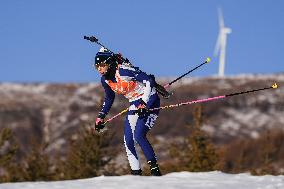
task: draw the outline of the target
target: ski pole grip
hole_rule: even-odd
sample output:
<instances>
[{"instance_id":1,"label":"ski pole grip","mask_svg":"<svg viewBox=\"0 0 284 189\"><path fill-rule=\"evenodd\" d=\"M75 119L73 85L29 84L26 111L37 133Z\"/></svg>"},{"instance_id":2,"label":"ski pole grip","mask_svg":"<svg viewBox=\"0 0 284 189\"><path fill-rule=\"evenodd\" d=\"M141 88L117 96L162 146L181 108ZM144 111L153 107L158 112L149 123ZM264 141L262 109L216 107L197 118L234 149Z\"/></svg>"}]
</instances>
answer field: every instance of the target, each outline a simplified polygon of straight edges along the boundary
<instances>
[{"instance_id":1,"label":"ski pole grip","mask_svg":"<svg viewBox=\"0 0 284 189\"><path fill-rule=\"evenodd\" d=\"M84 39L85 39L92 42L98 42L98 39L94 36L89 36L91 37L85 36L84 35Z\"/></svg>"}]
</instances>

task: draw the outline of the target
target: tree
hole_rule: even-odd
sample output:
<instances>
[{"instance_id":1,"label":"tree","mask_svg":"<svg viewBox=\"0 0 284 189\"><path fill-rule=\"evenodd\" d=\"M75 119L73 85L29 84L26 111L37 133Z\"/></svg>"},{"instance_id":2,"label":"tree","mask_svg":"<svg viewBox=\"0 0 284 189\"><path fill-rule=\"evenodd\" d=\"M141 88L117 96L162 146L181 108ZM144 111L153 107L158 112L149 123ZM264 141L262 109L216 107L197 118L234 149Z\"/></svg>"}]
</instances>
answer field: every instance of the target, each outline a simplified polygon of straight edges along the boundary
<instances>
[{"instance_id":1,"label":"tree","mask_svg":"<svg viewBox=\"0 0 284 189\"><path fill-rule=\"evenodd\" d=\"M186 167L187 167L189 171L195 172L204 171L211 171L215 170L218 163L218 156L215 149L213 145L210 141L208 135L201 129L203 121L202 116L202 110L201 106L197 106L195 109L194 114L194 128L192 133L188 140L190 147L188 153L188 159Z\"/></svg>"},{"instance_id":2,"label":"tree","mask_svg":"<svg viewBox=\"0 0 284 189\"><path fill-rule=\"evenodd\" d=\"M256 169L252 169L251 172L254 175L262 175L271 174L275 175L278 173L272 165L274 159L272 158L277 155L276 154L277 149L274 145L272 135L270 131L268 130L264 136L264 140L263 147L260 152L262 164L261 164L260 168Z\"/></svg>"},{"instance_id":3,"label":"tree","mask_svg":"<svg viewBox=\"0 0 284 189\"><path fill-rule=\"evenodd\" d=\"M181 143L177 144L173 144L170 150L170 154L172 158L172 161L164 165L167 170L171 169L171 171L189 171L193 172L206 171L211 171L217 169L219 158L217 153L212 143L210 142L209 137L201 128L203 123L202 112L201 106L196 106L193 115L194 119L194 123L191 130L191 135Z\"/></svg>"},{"instance_id":4,"label":"tree","mask_svg":"<svg viewBox=\"0 0 284 189\"><path fill-rule=\"evenodd\" d=\"M14 159L18 149L18 145L16 144L14 139L13 136L12 130L7 128L5 128L0 130L0 182L6 182L10 180L10 177L7 170L11 165L13 159Z\"/></svg>"},{"instance_id":5,"label":"tree","mask_svg":"<svg viewBox=\"0 0 284 189\"><path fill-rule=\"evenodd\" d=\"M77 140L70 140L70 147L66 159L61 166L61 171L60 175L65 179L76 179L93 177L97 176L105 171L104 168L113 159L116 152L115 150L111 149L111 145L112 135L106 133L106 132L99 134L93 134L89 129L85 128L79 132Z\"/></svg>"},{"instance_id":6,"label":"tree","mask_svg":"<svg viewBox=\"0 0 284 189\"><path fill-rule=\"evenodd\" d=\"M25 181L47 181L52 180L52 174L53 174L51 169L52 165L49 158L49 155L45 153L46 150L48 146L48 144L39 142L40 143L33 142L32 150L26 156L22 164L22 175Z\"/></svg>"}]
</instances>

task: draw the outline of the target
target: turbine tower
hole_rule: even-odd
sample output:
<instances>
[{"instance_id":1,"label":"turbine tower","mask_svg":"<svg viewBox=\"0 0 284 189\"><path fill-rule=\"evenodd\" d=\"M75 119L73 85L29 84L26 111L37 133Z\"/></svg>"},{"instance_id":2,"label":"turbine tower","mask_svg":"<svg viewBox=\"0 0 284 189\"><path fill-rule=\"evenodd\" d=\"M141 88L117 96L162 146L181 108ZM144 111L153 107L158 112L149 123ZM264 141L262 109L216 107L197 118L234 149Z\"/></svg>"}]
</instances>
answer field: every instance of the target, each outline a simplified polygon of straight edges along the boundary
<instances>
[{"instance_id":1,"label":"turbine tower","mask_svg":"<svg viewBox=\"0 0 284 189\"><path fill-rule=\"evenodd\" d=\"M229 28L225 27L224 22L223 16L221 8L218 8L218 12L219 28L219 32L217 40L215 47L214 54L214 56L217 56L219 53L219 70L218 75L219 77L223 77L224 76L225 64L226 45L227 38L227 34L229 34L232 32L231 28Z\"/></svg>"}]
</instances>

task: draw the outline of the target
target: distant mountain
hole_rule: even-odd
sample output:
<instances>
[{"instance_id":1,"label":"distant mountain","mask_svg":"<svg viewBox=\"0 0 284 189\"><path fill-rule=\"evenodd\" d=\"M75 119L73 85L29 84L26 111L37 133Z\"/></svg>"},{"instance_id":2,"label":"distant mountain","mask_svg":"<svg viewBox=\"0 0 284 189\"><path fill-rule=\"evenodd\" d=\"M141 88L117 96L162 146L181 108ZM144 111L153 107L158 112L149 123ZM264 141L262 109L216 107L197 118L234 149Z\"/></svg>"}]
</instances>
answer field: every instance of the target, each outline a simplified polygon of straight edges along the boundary
<instances>
[{"instance_id":1,"label":"distant mountain","mask_svg":"<svg viewBox=\"0 0 284 189\"><path fill-rule=\"evenodd\" d=\"M66 139L71 137L76 138L78 129L85 125L91 125L96 117L103 99L103 90L99 83L73 84L74 83L63 84L57 84L37 83L33 84L11 83L0 83L0 128L7 127L12 128L15 132L21 144L24 148L28 148L29 144L34 140L43 140L49 142L49 151L63 149L66 143ZM217 100L202 104L203 109L204 121L203 129L207 131L213 139L216 144L222 144L237 138L246 137L257 138L261 132L274 128L284 128L284 87L284 74L276 74L272 75L242 75L223 78L214 77L200 78L186 78L173 85L171 89L175 94L169 99L162 99L161 105L167 105L185 101L210 97L270 86L275 82L281 87L275 90L268 90L242 95L232 97L221 100ZM151 137L165 143L181 139L189 134L189 129L192 124L192 114L194 105L160 111L160 116L156 124L151 133ZM116 132L116 142L122 143L123 121L124 115L109 124L109 130ZM117 96L109 116L113 115L126 108L128 104L127 100L120 96ZM159 83L165 83L171 79L159 79Z\"/></svg>"}]
</instances>

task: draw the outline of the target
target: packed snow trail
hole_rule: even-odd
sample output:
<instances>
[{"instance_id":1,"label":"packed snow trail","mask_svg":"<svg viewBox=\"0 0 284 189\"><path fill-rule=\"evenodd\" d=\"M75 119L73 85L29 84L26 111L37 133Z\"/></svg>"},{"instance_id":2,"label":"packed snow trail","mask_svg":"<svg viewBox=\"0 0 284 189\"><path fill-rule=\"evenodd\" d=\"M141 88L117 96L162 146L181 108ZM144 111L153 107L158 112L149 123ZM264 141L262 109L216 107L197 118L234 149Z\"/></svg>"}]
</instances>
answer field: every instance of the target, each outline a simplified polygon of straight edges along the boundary
<instances>
[{"instance_id":1,"label":"packed snow trail","mask_svg":"<svg viewBox=\"0 0 284 189\"><path fill-rule=\"evenodd\" d=\"M87 179L65 181L49 182L33 182L11 183L0 184L0 189L70 189L111 189L115 188L128 189L143 189L150 188L177 189L284 189L284 176L273 176L269 175L263 176L252 176L246 173L240 174L227 174L217 171L212 172L194 173L187 172L171 173L160 177L132 176L128 175L122 176L103 176Z\"/></svg>"}]
</instances>

